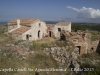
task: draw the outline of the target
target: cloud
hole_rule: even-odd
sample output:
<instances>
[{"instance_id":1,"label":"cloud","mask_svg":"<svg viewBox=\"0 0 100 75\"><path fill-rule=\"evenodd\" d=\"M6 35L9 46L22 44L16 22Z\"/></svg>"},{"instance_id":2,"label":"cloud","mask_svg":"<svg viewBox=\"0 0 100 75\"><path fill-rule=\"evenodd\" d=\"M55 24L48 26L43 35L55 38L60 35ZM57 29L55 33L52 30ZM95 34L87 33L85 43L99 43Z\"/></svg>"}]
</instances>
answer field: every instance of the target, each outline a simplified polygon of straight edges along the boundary
<instances>
[{"instance_id":1,"label":"cloud","mask_svg":"<svg viewBox=\"0 0 100 75\"><path fill-rule=\"evenodd\" d=\"M83 7L80 9L75 8L70 6L67 6L67 8L71 9L77 12L78 13L77 17L80 18L100 18L100 10L99 9L89 8Z\"/></svg>"}]
</instances>

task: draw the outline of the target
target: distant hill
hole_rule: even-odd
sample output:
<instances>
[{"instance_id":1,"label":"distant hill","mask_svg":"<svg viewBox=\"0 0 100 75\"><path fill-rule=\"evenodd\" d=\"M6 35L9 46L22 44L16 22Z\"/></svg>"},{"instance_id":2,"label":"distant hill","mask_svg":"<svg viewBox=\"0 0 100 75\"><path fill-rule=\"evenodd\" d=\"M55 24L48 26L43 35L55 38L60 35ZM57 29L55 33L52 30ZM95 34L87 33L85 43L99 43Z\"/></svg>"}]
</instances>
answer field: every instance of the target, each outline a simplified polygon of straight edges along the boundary
<instances>
[{"instance_id":1,"label":"distant hill","mask_svg":"<svg viewBox=\"0 0 100 75\"><path fill-rule=\"evenodd\" d=\"M0 22L0 25L7 25L7 22Z\"/></svg>"},{"instance_id":2,"label":"distant hill","mask_svg":"<svg viewBox=\"0 0 100 75\"><path fill-rule=\"evenodd\" d=\"M93 30L100 31L100 24L94 23L72 23L72 30L76 31L77 30Z\"/></svg>"},{"instance_id":3,"label":"distant hill","mask_svg":"<svg viewBox=\"0 0 100 75\"><path fill-rule=\"evenodd\" d=\"M59 21L45 21L47 25L48 24L55 24Z\"/></svg>"}]
</instances>

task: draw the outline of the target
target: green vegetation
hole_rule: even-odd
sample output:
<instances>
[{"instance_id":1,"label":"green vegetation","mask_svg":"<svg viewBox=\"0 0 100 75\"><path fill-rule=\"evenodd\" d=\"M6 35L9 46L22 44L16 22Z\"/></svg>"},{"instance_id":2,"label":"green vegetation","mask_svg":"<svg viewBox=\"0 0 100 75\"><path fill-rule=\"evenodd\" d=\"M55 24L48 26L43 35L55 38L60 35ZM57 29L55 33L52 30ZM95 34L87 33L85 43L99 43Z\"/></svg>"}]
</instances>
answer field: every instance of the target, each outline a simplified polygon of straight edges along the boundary
<instances>
[{"instance_id":1,"label":"green vegetation","mask_svg":"<svg viewBox=\"0 0 100 75\"><path fill-rule=\"evenodd\" d=\"M52 39L51 37L48 42L48 40L43 40L33 41L32 46L31 44L29 48L31 49L29 50L43 50L44 48L48 48L54 46L65 47L63 46L70 45L74 45L72 43L67 40L65 41L54 41L53 37ZM51 40L50 41L50 39L51 39ZM69 43L68 44L68 42L69 42Z\"/></svg>"},{"instance_id":2,"label":"green vegetation","mask_svg":"<svg viewBox=\"0 0 100 75\"><path fill-rule=\"evenodd\" d=\"M95 52L91 54L83 54L81 58L81 59L85 59L83 60L84 62L81 67L83 68L90 68L88 72L88 69L87 69L86 73L85 71L86 75L100 75L100 62L95 62L98 60L100 60L100 54Z\"/></svg>"},{"instance_id":3,"label":"green vegetation","mask_svg":"<svg viewBox=\"0 0 100 75\"><path fill-rule=\"evenodd\" d=\"M100 39L100 32L98 31L91 31L89 32L93 35L91 35L91 40L94 41Z\"/></svg>"},{"instance_id":4,"label":"green vegetation","mask_svg":"<svg viewBox=\"0 0 100 75\"><path fill-rule=\"evenodd\" d=\"M0 26L0 37L4 37L6 35L3 33L7 32L7 26L3 25L5 26L1 25Z\"/></svg>"},{"instance_id":5,"label":"green vegetation","mask_svg":"<svg viewBox=\"0 0 100 75\"><path fill-rule=\"evenodd\" d=\"M30 50L41 50L42 49L50 46L50 42L54 40L55 39L50 38L49 40L41 40L33 41L31 46L30 44L30 48L29 46Z\"/></svg>"},{"instance_id":6,"label":"green vegetation","mask_svg":"<svg viewBox=\"0 0 100 75\"><path fill-rule=\"evenodd\" d=\"M78 30L82 30L83 31L87 29L83 26L79 24L72 24L72 31L76 32Z\"/></svg>"},{"instance_id":7,"label":"green vegetation","mask_svg":"<svg viewBox=\"0 0 100 75\"><path fill-rule=\"evenodd\" d=\"M81 30L86 31L84 30L95 31L100 31L100 24L90 24L86 23L88 24L82 23L72 23L72 30L74 31Z\"/></svg>"},{"instance_id":8,"label":"green vegetation","mask_svg":"<svg viewBox=\"0 0 100 75\"><path fill-rule=\"evenodd\" d=\"M85 31L83 32L88 32L92 34L91 36L91 40L94 41L100 39L100 24L83 24L77 23L73 23L72 26L72 31L76 31L75 32L78 30Z\"/></svg>"},{"instance_id":9,"label":"green vegetation","mask_svg":"<svg viewBox=\"0 0 100 75\"><path fill-rule=\"evenodd\" d=\"M0 71L0 73L0 75L36 75L38 72L38 71L35 71L37 67L37 69L54 68L58 68L57 62L51 57L53 56L47 56L46 54L42 53L36 53L32 55L28 55L24 56L17 54L16 56L13 51L8 51L4 50L4 52L3 50L1 55L0 53L0 69L1 71L1 68L4 69L9 69L9 68L18 70L19 69L27 68L28 69L29 68L33 70L34 71L23 71L25 72L21 71L23 72L19 71L9 71L11 72L7 71L8 72ZM56 72L52 73L51 71L49 74L50 75L52 74L53 75L57 74L60 75L61 73L60 74ZM45 72L39 72L40 73L42 74L40 75L44 75L47 73ZM24 57L27 59L22 58Z\"/></svg>"},{"instance_id":10,"label":"green vegetation","mask_svg":"<svg viewBox=\"0 0 100 75\"><path fill-rule=\"evenodd\" d=\"M29 63L25 63L26 61L27 60L23 60L23 61L18 58L17 56L13 56L12 52L10 51L6 51L6 50L1 53L3 54L0 54L0 68L5 69L13 68L12 69L18 68L22 68L26 67L27 69L27 64ZM11 71L3 72L5 71L0 71L0 75L13 75L17 73L20 74L19 72L15 71ZM25 73L24 72L24 74L25 74Z\"/></svg>"},{"instance_id":11,"label":"green vegetation","mask_svg":"<svg viewBox=\"0 0 100 75\"><path fill-rule=\"evenodd\" d=\"M4 43L9 41L13 39L10 37L9 36L9 39L5 33L7 32L7 26L5 25L0 25L0 43Z\"/></svg>"}]
</instances>

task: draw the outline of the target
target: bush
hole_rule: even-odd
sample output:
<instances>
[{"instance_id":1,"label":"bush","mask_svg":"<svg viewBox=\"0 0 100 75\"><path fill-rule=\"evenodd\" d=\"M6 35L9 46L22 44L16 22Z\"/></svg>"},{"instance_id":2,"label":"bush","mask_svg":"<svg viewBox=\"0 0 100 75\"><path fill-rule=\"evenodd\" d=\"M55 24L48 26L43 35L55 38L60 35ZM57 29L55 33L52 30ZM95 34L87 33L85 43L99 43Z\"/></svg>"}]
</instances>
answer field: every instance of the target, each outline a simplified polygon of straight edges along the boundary
<instances>
[{"instance_id":1,"label":"bush","mask_svg":"<svg viewBox=\"0 0 100 75\"><path fill-rule=\"evenodd\" d=\"M75 32L78 30L82 30L85 31L87 29L85 27L80 24L72 24L72 31L76 31Z\"/></svg>"},{"instance_id":2,"label":"bush","mask_svg":"<svg viewBox=\"0 0 100 75\"><path fill-rule=\"evenodd\" d=\"M45 48L50 46L46 43L44 43L40 45L42 46L40 47Z\"/></svg>"}]
</instances>

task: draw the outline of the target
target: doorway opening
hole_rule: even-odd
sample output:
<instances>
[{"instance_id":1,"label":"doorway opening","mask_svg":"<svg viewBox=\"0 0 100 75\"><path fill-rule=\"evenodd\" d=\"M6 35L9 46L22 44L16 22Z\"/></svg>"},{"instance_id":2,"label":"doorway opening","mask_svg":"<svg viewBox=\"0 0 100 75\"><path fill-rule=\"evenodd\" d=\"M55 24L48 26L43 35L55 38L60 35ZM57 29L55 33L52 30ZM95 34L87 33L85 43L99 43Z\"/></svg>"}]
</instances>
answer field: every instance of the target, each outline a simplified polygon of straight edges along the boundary
<instances>
[{"instance_id":1,"label":"doorway opening","mask_svg":"<svg viewBox=\"0 0 100 75\"><path fill-rule=\"evenodd\" d=\"M50 30L49 32L49 37L53 36L52 35L52 32Z\"/></svg>"},{"instance_id":2,"label":"doorway opening","mask_svg":"<svg viewBox=\"0 0 100 75\"><path fill-rule=\"evenodd\" d=\"M26 40L29 40L29 34L26 34Z\"/></svg>"},{"instance_id":3,"label":"doorway opening","mask_svg":"<svg viewBox=\"0 0 100 75\"><path fill-rule=\"evenodd\" d=\"M66 36L63 34L60 35L60 40L66 40Z\"/></svg>"},{"instance_id":4,"label":"doorway opening","mask_svg":"<svg viewBox=\"0 0 100 75\"><path fill-rule=\"evenodd\" d=\"M40 38L40 29L38 32L38 38Z\"/></svg>"},{"instance_id":5,"label":"doorway opening","mask_svg":"<svg viewBox=\"0 0 100 75\"><path fill-rule=\"evenodd\" d=\"M81 46L77 46L75 47L79 48L79 53L80 55Z\"/></svg>"}]
</instances>

